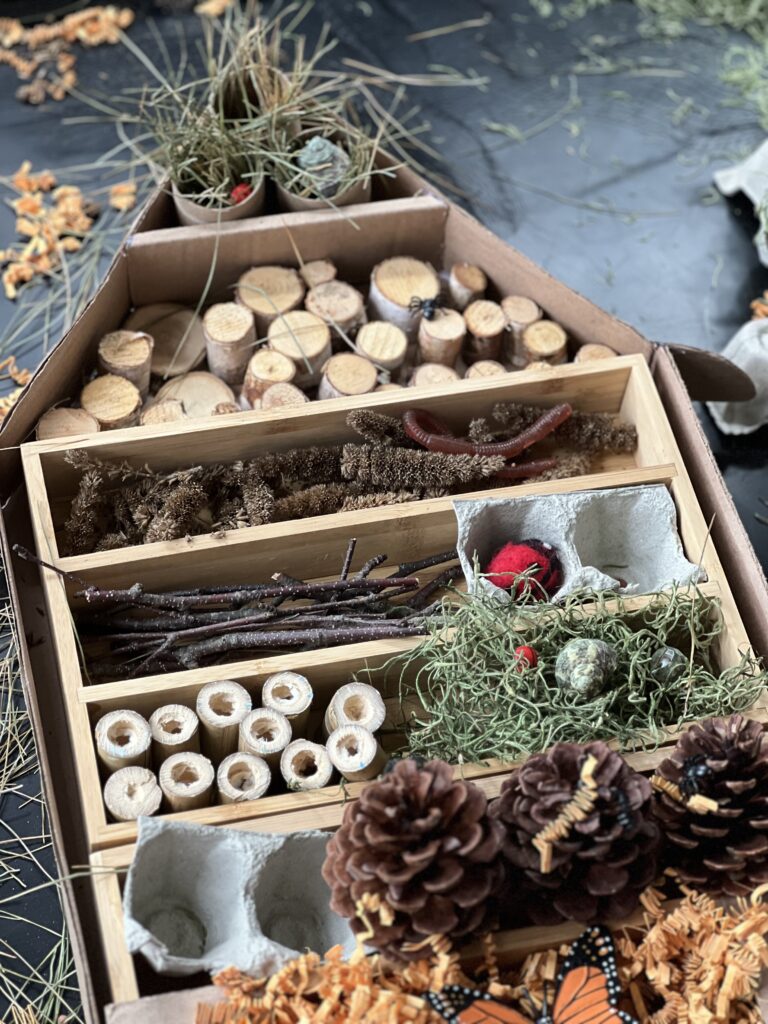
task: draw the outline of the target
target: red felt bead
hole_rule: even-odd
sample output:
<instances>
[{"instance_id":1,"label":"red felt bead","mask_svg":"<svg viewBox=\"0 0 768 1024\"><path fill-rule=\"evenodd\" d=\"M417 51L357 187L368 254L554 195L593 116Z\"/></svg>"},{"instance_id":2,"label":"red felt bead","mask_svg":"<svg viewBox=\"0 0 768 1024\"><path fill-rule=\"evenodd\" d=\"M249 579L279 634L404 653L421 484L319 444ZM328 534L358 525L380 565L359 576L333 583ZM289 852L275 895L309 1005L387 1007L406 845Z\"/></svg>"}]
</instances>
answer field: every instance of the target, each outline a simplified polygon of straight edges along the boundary
<instances>
[{"instance_id":1,"label":"red felt bead","mask_svg":"<svg viewBox=\"0 0 768 1024\"><path fill-rule=\"evenodd\" d=\"M535 649L527 645L522 645L515 648L514 654L515 654L518 671L523 671L527 668L535 668L538 663L538 655Z\"/></svg>"},{"instance_id":2,"label":"red felt bead","mask_svg":"<svg viewBox=\"0 0 768 1024\"><path fill-rule=\"evenodd\" d=\"M487 577L498 588L512 590L517 597L530 587L531 596L540 599L552 595L562 584L562 567L556 550L550 545L538 540L525 540L518 543L507 543L497 550L483 570ZM528 573L523 579L519 579L524 573ZM534 567L538 567L535 572L530 572Z\"/></svg>"},{"instance_id":3,"label":"red felt bead","mask_svg":"<svg viewBox=\"0 0 768 1024\"><path fill-rule=\"evenodd\" d=\"M252 194L253 188L251 184L244 182L238 183L240 184L235 185L230 194L230 200L232 205L236 205L242 202Z\"/></svg>"}]
</instances>

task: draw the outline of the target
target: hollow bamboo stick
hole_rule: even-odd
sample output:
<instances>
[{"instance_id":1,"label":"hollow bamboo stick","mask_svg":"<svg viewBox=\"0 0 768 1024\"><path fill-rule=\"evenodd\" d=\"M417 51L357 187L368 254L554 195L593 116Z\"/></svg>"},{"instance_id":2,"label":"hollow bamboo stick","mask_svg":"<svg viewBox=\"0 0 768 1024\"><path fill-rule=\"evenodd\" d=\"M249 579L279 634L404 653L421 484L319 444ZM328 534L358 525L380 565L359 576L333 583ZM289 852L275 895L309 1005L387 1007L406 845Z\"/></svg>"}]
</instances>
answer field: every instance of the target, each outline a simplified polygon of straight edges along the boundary
<instances>
[{"instance_id":1,"label":"hollow bamboo stick","mask_svg":"<svg viewBox=\"0 0 768 1024\"><path fill-rule=\"evenodd\" d=\"M281 754L292 740L292 725L282 713L271 708L262 708L252 710L240 723L239 738L239 749L260 756L273 768L279 764Z\"/></svg>"},{"instance_id":2,"label":"hollow bamboo stick","mask_svg":"<svg viewBox=\"0 0 768 1024\"><path fill-rule=\"evenodd\" d=\"M267 762L262 758L248 752L238 751L225 758L219 766L217 773L218 803L223 804L239 803L258 799L265 794L271 783L271 771Z\"/></svg>"},{"instance_id":3,"label":"hollow bamboo stick","mask_svg":"<svg viewBox=\"0 0 768 1024\"><path fill-rule=\"evenodd\" d=\"M360 725L375 733L381 727L386 715L385 705L381 694L371 685L354 681L340 687L333 696L324 715L324 728L326 737L341 725Z\"/></svg>"},{"instance_id":4,"label":"hollow bamboo stick","mask_svg":"<svg viewBox=\"0 0 768 1024\"><path fill-rule=\"evenodd\" d=\"M265 681L262 692L262 702L265 708L270 708L282 713L290 721L293 736L298 737L304 734L313 696L312 687L306 677L291 671L284 671L273 674Z\"/></svg>"},{"instance_id":5,"label":"hollow bamboo stick","mask_svg":"<svg viewBox=\"0 0 768 1024\"><path fill-rule=\"evenodd\" d=\"M245 688L235 681L224 680L207 683L198 693L196 704L196 712L200 724L199 728L202 752L214 762L218 763L237 749L240 723L251 710L252 706L251 696Z\"/></svg>"},{"instance_id":6,"label":"hollow bamboo stick","mask_svg":"<svg viewBox=\"0 0 768 1024\"><path fill-rule=\"evenodd\" d=\"M170 755L188 751L199 752L200 739L199 734L199 720L194 711L184 705L176 704L169 704L158 709L150 716L149 723L152 736L152 754L155 765L159 766Z\"/></svg>"},{"instance_id":7,"label":"hollow bamboo stick","mask_svg":"<svg viewBox=\"0 0 768 1024\"><path fill-rule=\"evenodd\" d=\"M347 781L366 781L377 777L382 771L388 760L388 756L380 745L371 731L360 725L349 724L340 726L329 735L326 746L331 763Z\"/></svg>"},{"instance_id":8,"label":"hollow bamboo stick","mask_svg":"<svg viewBox=\"0 0 768 1024\"><path fill-rule=\"evenodd\" d=\"M159 784L166 802L171 811L176 812L185 811L207 806L211 803L215 772L211 761L202 754L193 752L174 753L161 764L159 771Z\"/></svg>"},{"instance_id":9,"label":"hollow bamboo stick","mask_svg":"<svg viewBox=\"0 0 768 1024\"><path fill-rule=\"evenodd\" d=\"M112 819L119 822L135 821L139 816L152 816L159 810L163 795L154 773L148 769L137 765L119 769L110 775L104 787L104 803Z\"/></svg>"},{"instance_id":10,"label":"hollow bamboo stick","mask_svg":"<svg viewBox=\"0 0 768 1024\"><path fill-rule=\"evenodd\" d=\"M300 738L290 743L283 751L280 760L280 771L289 789L293 791L302 791L318 789L328 785L333 773L333 766L325 746Z\"/></svg>"},{"instance_id":11,"label":"hollow bamboo stick","mask_svg":"<svg viewBox=\"0 0 768 1024\"><path fill-rule=\"evenodd\" d=\"M97 753L102 763L111 771L131 766L149 767L152 737L149 724L140 714L131 710L116 710L106 714L99 719L95 727L95 737Z\"/></svg>"}]
</instances>

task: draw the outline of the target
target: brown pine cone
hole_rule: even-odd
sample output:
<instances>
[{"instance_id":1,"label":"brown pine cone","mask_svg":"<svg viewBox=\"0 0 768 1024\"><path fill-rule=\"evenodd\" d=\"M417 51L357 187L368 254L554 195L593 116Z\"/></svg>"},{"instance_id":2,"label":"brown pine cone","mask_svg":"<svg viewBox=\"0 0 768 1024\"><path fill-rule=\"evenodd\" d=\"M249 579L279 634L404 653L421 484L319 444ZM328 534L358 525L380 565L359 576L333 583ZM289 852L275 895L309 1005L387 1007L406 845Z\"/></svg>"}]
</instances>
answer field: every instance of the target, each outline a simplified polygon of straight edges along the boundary
<instances>
[{"instance_id":1,"label":"brown pine cone","mask_svg":"<svg viewBox=\"0 0 768 1024\"><path fill-rule=\"evenodd\" d=\"M508 884L504 914L507 926L518 926L526 920L546 926L567 919L588 922L624 917L636 908L642 890L656 878L660 831L651 816L652 794L650 783L602 741L584 745L559 743L543 754L532 756L509 777L489 811L507 831L502 852L508 863ZM552 860L548 865L535 841L542 843L542 829L568 818L563 809L573 807L576 793L585 804L583 818L564 823L559 837L543 844ZM595 760L590 786L581 777L590 754Z\"/></svg>"},{"instance_id":2,"label":"brown pine cone","mask_svg":"<svg viewBox=\"0 0 768 1024\"><path fill-rule=\"evenodd\" d=\"M365 914L375 933L367 942L396 961L423 958L424 945L418 951L405 948L437 933L455 940L488 930L504 874L500 856L502 829L488 815L486 795L470 781L454 780L450 765L434 760L421 767L413 760L405 759L377 781L366 786L359 799L346 807L341 827L329 842L322 874L332 891L331 909L350 920L356 933L366 930L363 921L356 916L357 904L366 894L380 899L393 915L388 925L375 913Z\"/></svg>"},{"instance_id":3,"label":"brown pine cone","mask_svg":"<svg viewBox=\"0 0 768 1024\"><path fill-rule=\"evenodd\" d=\"M671 756L660 764L656 774L679 790L676 797L660 789L656 795L656 815L668 839L667 860L684 882L700 889L732 896L745 895L768 880L768 739L761 723L734 714L729 718L713 718L692 726L681 736ZM717 810L697 806L696 796L717 802Z\"/></svg>"}]
</instances>

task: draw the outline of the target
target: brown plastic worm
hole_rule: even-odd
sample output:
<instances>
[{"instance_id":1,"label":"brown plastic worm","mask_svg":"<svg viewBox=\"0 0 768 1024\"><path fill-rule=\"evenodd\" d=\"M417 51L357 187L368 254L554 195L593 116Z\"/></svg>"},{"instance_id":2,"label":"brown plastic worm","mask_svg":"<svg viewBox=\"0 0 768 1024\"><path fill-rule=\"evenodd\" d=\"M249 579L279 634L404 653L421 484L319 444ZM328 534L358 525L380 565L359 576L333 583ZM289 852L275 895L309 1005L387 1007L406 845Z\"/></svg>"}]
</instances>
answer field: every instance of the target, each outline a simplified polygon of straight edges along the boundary
<instances>
[{"instance_id":1,"label":"brown plastic worm","mask_svg":"<svg viewBox=\"0 0 768 1024\"><path fill-rule=\"evenodd\" d=\"M404 429L409 438L428 450L448 454L465 454L489 457L500 455L507 459L512 458L524 450L547 436L572 415L572 408L568 403L562 403L548 410L528 428L509 440L499 442L479 443L454 437L447 425L426 410L407 410L403 416Z\"/></svg>"}]
</instances>

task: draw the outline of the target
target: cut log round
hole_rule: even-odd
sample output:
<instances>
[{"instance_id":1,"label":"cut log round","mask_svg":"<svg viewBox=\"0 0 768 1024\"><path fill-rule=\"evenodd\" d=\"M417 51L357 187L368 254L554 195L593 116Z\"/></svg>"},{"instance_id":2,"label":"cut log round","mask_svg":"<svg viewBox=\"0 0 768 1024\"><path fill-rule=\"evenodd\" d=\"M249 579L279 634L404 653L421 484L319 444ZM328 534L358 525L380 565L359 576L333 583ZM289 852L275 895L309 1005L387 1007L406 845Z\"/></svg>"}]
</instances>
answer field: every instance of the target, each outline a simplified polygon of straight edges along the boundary
<instances>
[{"instance_id":1,"label":"cut log round","mask_svg":"<svg viewBox=\"0 0 768 1024\"><path fill-rule=\"evenodd\" d=\"M148 333L123 330L118 330L104 335L98 345L97 364L101 373L124 377L136 385L144 400L149 390L152 355L154 342Z\"/></svg>"},{"instance_id":2,"label":"cut log round","mask_svg":"<svg viewBox=\"0 0 768 1024\"><path fill-rule=\"evenodd\" d=\"M530 371L552 371L553 365L547 362L541 361L535 361L528 364L524 369Z\"/></svg>"},{"instance_id":3,"label":"cut log round","mask_svg":"<svg viewBox=\"0 0 768 1024\"><path fill-rule=\"evenodd\" d=\"M297 271L291 268L272 265L251 268L240 277L237 286L237 301L253 311L259 338L264 337L271 322L279 315L297 308L305 297L305 285Z\"/></svg>"},{"instance_id":4,"label":"cut log round","mask_svg":"<svg viewBox=\"0 0 768 1024\"><path fill-rule=\"evenodd\" d=\"M467 380L502 376L508 372L502 364L496 361L490 360L480 360L469 367L464 376Z\"/></svg>"},{"instance_id":5,"label":"cut log round","mask_svg":"<svg viewBox=\"0 0 768 1024\"><path fill-rule=\"evenodd\" d=\"M159 810L162 799L162 793L154 773L145 767L133 766L119 769L110 776L104 787L104 803L113 820L120 822L134 821L140 816L152 816Z\"/></svg>"},{"instance_id":6,"label":"cut log round","mask_svg":"<svg viewBox=\"0 0 768 1024\"><path fill-rule=\"evenodd\" d=\"M183 304L175 303L155 303L138 307L131 312L122 324L122 329L132 331L144 331L152 335L151 328L157 323L167 317L187 309Z\"/></svg>"},{"instance_id":7,"label":"cut log round","mask_svg":"<svg viewBox=\"0 0 768 1024\"><path fill-rule=\"evenodd\" d=\"M306 294L305 305L306 309L326 322L337 336L353 334L367 320L363 296L357 289L342 281L332 280L314 287Z\"/></svg>"},{"instance_id":8,"label":"cut log round","mask_svg":"<svg viewBox=\"0 0 768 1024\"><path fill-rule=\"evenodd\" d=\"M379 367L391 371L396 371L401 367L406 356L408 344L407 338L403 331L394 324L381 321L371 321L363 326L359 331L356 338L356 347L361 355Z\"/></svg>"},{"instance_id":9,"label":"cut log round","mask_svg":"<svg viewBox=\"0 0 768 1024\"><path fill-rule=\"evenodd\" d=\"M498 360L502 353L504 333L507 322L501 306L497 303L482 299L470 304L463 313L468 333L465 355L468 363L487 359Z\"/></svg>"},{"instance_id":10,"label":"cut log round","mask_svg":"<svg viewBox=\"0 0 768 1024\"><path fill-rule=\"evenodd\" d=\"M40 441L67 436L95 433L99 431L99 422L92 415L82 408L72 408L58 407L47 411L39 420L36 429L36 439Z\"/></svg>"},{"instance_id":11,"label":"cut log round","mask_svg":"<svg viewBox=\"0 0 768 1024\"><path fill-rule=\"evenodd\" d=\"M559 324L549 320L540 320L527 327L523 333L522 342L523 349L527 362L540 361L555 365L565 362L567 357L567 336L565 331Z\"/></svg>"},{"instance_id":12,"label":"cut log round","mask_svg":"<svg viewBox=\"0 0 768 1024\"><path fill-rule=\"evenodd\" d=\"M95 378L85 386L80 396L80 403L83 409L97 420L102 430L116 429L133 425L137 423L141 405L141 396L137 387L124 377L109 374Z\"/></svg>"},{"instance_id":13,"label":"cut log round","mask_svg":"<svg viewBox=\"0 0 768 1024\"><path fill-rule=\"evenodd\" d=\"M278 383L270 386L263 394L261 400L261 410L266 411L278 408L289 408L302 406L310 401L307 395L292 383Z\"/></svg>"},{"instance_id":14,"label":"cut log round","mask_svg":"<svg viewBox=\"0 0 768 1024\"><path fill-rule=\"evenodd\" d=\"M511 295L502 299L501 304L507 323L508 333L507 356L513 365L519 367L525 366L527 362L522 343L523 333L527 327L541 319L543 315L541 308L532 300L524 296Z\"/></svg>"},{"instance_id":15,"label":"cut log round","mask_svg":"<svg viewBox=\"0 0 768 1024\"><path fill-rule=\"evenodd\" d=\"M156 397L158 401L173 399L180 401L187 416L193 418L212 416L216 406L223 402L235 403L235 395L227 384L215 375L204 371L196 371L169 380L158 391Z\"/></svg>"},{"instance_id":16,"label":"cut log round","mask_svg":"<svg viewBox=\"0 0 768 1024\"><path fill-rule=\"evenodd\" d=\"M603 359L608 359L617 358L617 353L609 347L601 344L589 343L581 346L578 350L574 358L574 363L579 363L595 361Z\"/></svg>"},{"instance_id":17,"label":"cut log round","mask_svg":"<svg viewBox=\"0 0 768 1024\"><path fill-rule=\"evenodd\" d=\"M175 422L182 420L186 418L181 401L170 399L164 401L155 402L151 405L147 406L141 413L140 420L140 425L154 425L162 423Z\"/></svg>"},{"instance_id":18,"label":"cut log round","mask_svg":"<svg viewBox=\"0 0 768 1024\"><path fill-rule=\"evenodd\" d=\"M335 279L337 275L337 269L333 262L326 259L307 262L301 267L299 272L308 288L311 289L319 285L324 284Z\"/></svg>"},{"instance_id":19,"label":"cut log round","mask_svg":"<svg viewBox=\"0 0 768 1024\"><path fill-rule=\"evenodd\" d=\"M459 375L454 368L434 363L423 363L414 369L409 382L410 387L439 387L460 380Z\"/></svg>"},{"instance_id":20,"label":"cut log round","mask_svg":"<svg viewBox=\"0 0 768 1024\"><path fill-rule=\"evenodd\" d=\"M454 366L459 355L466 335L466 325L463 316L457 310L445 309L438 312L432 320L421 317L418 329L418 342L422 360L426 363L435 363L450 367Z\"/></svg>"},{"instance_id":21,"label":"cut log round","mask_svg":"<svg viewBox=\"0 0 768 1024\"><path fill-rule=\"evenodd\" d=\"M221 402L214 407L212 415L218 416L225 415L230 415L245 411L235 402Z\"/></svg>"},{"instance_id":22,"label":"cut log round","mask_svg":"<svg viewBox=\"0 0 768 1024\"><path fill-rule=\"evenodd\" d=\"M402 390L404 387L404 385L397 383L392 382L388 382L377 386L375 390L377 392L385 391Z\"/></svg>"},{"instance_id":23,"label":"cut log round","mask_svg":"<svg viewBox=\"0 0 768 1024\"><path fill-rule=\"evenodd\" d=\"M229 384L241 384L256 343L256 336L253 313L241 304L230 302L213 305L207 311L203 319L208 366L210 371Z\"/></svg>"},{"instance_id":24,"label":"cut log round","mask_svg":"<svg viewBox=\"0 0 768 1024\"><path fill-rule=\"evenodd\" d=\"M205 341L201 319L194 310L173 304L161 303L139 308L126 319L123 326L124 330L143 330L150 334L154 342L151 363L151 372L156 375L166 377L188 372L200 364L205 357Z\"/></svg>"},{"instance_id":25,"label":"cut log round","mask_svg":"<svg viewBox=\"0 0 768 1024\"><path fill-rule=\"evenodd\" d=\"M296 375L296 364L288 356L269 348L261 348L250 359L245 376L242 395L251 407L260 400L266 390L273 385L279 383L290 383Z\"/></svg>"},{"instance_id":26,"label":"cut log round","mask_svg":"<svg viewBox=\"0 0 768 1024\"><path fill-rule=\"evenodd\" d=\"M464 262L453 264L449 276L449 293L453 302L457 309L463 311L470 303L483 297L488 285L488 280L486 275L480 267Z\"/></svg>"},{"instance_id":27,"label":"cut log round","mask_svg":"<svg viewBox=\"0 0 768 1024\"><path fill-rule=\"evenodd\" d=\"M310 387L317 384L323 367L332 354L330 329L327 323L319 316L303 310L297 310L282 315L273 321L268 330L268 348L290 359L295 368L294 383L299 387Z\"/></svg>"},{"instance_id":28,"label":"cut log round","mask_svg":"<svg viewBox=\"0 0 768 1024\"><path fill-rule=\"evenodd\" d=\"M422 300L437 299L440 293L440 282L437 273L430 264L409 256L401 256L384 260L372 270L369 303L377 318L394 323L404 331L410 340L414 340L418 329L419 314L408 308L412 299L417 298Z\"/></svg>"},{"instance_id":29,"label":"cut log round","mask_svg":"<svg viewBox=\"0 0 768 1024\"><path fill-rule=\"evenodd\" d=\"M351 353L340 353L331 357L325 365L318 392L318 399L325 400L364 394L374 391L377 383L377 370L373 364L361 356Z\"/></svg>"}]
</instances>

